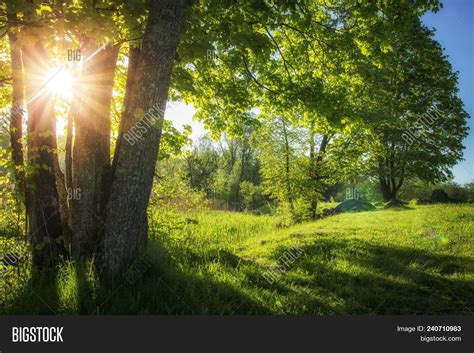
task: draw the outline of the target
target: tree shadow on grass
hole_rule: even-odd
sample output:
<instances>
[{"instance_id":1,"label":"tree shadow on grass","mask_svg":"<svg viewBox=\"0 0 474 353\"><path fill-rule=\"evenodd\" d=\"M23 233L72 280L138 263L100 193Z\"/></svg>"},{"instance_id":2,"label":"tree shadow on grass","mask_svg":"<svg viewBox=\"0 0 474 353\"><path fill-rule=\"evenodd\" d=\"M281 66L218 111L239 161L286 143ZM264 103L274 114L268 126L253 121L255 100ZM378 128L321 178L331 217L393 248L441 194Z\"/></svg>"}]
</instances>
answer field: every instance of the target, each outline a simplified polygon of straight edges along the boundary
<instances>
[{"instance_id":1,"label":"tree shadow on grass","mask_svg":"<svg viewBox=\"0 0 474 353\"><path fill-rule=\"evenodd\" d=\"M200 314L225 315L300 314L335 315L342 314L469 314L474 301L473 286L464 275L474 268L473 259L469 257L431 253L427 251L403 247L378 245L364 240L331 238L325 237L316 239L313 244L300 247L302 253L271 282L264 275L269 268L258 264L254 260L244 259L227 249L193 249L173 247L171 253L164 251L156 241L150 243L150 266L142 273L136 273L134 277L125 278L114 287L97 284L84 286L76 284L81 304L75 309L61 309L61 313L82 314ZM58 296L56 272L36 273L16 295L8 313L23 314L55 314L61 306ZM271 255L276 261L290 248L281 247ZM84 272L75 275L84 277Z\"/></svg>"},{"instance_id":2,"label":"tree shadow on grass","mask_svg":"<svg viewBox=\"0 0 474 353\"><path fill-rule=\"evenodd\" d=\"M99 314L166 314L179 315L183 314L218 315L247 314L247 315L266 314L271 313L262 304L252 298L239 288L226 280L219 281L204 269L195 271L198 267L213 261L218 261L222 264L227 264L229 269L238 267L241 260L230 252L210 253L205 256L188 251L178 258L173 254L167 253L157 242L151 242L148 253L150 261L150 267L142 274L138 273L135 278L126 278L114 287L103 286L99 291L96 299L88 303L88 313Z\"/></svg>"},{"instance_id":3,"label":"tree shadow on grass","mask_svg":"<svg viewBox=\"0 0 474 353\"><path fill-rule=\"evenodd\" d=\"M90 279L87 272L90 271L92 264L83 262L75 262L74 267L76 278L76 287L77 305L77 309L79 313L87 313L89 310L91 298L93 294L93 288L90 282Z\"/></svg>"},{"instance_id":4,"label":"tree shadow on grass","mask_svg":"<svg viewBox=\"0 0 474 353\"><path fill-rule=\"evenodd\" d=\"M163 252L152 260L153 265L142 278L131 284L125 284L115 293L109 289L98 299L102 301L99 313L116 314L174 314L225 315L258 315L303 313L305 307L310 308L312 313L333 313L332 308L320 298L310 297L305 289L292 283L288 284L278 279L272 283L263 276L269 268L258 265L253 261L241 258L228 249L206 249L201 252L175 248L173 254ZM151 252L159 246L155 244L151 246ZM217 272L212 271L217 268Z\"/></svg>"},{"instance_id":5,"label":"tree shadow on grass","mask_svg":"<svg viewBox=\"0 0 474 353\"><path fill-rule=\"evenodd\" d=\"M31 274L24 284L21 285L16 289L14 294L6 305L4 310L5 314L17 314L22 315L26 314L33 315L51 315L58 314L59 303L59 299L57 283L57 278L58 270L55 268L51 269L36 269L32 270Z\"/></svg>"},{"instance_id":6,"label":"tree shadow on grass","mask_svg":"<svg viewBox=\"0 0 474 353\"><path fill-rule=\"evenodd\" d=\"M414 211L415 209L415 208L408 206L402 206L398 207L394 207L384 208L381 210L388 211L395 211L399 212L408 211Z\"/></svg>"},{"instance_id":7,"label":"tree shadow on grass","mask_svg":"<svg viewBox=\"0 0 474 353\"><path fill-rule=\"evenodd\" d=\"M196 267L213 263L219 266L220 270L224 272L230 277L239 277L239 282L238 292L245 297L245 293L253 293L253 295L260 298L258 304L254 299L250 306L234 301L233 309L225 311L225 313L245 315L246 314L296 314L316 312L319 313L333 313L331 307L320 298L308 296L308 288L303 285L297 285L298 278L285 281L279 276L268 275L275 266L270 267L259 265L254 261L242 258L233 253L227 249L212 249L203 253L191 252L186 253L187 260L185 262L191 267ZM214 312L222 312L222 306L226 307L226 300L222 301L214 306ZM248 294L246 300L252 298ZM206 302L205 297L202 302ZM304 308L309 308L305 312Z\"/></svg>"},{"instance_id":8,"label":"tree shadow on grass","mask_svg":"<svg viewBox=\"0 0 474 353\"><path fill-rule=\"evenodd\" d=\"M60 303L58 283L58 270L35 272L22 287L15 292L8 304L5 312L12 314L38 314L42 315L61 314L122 314L202 314L223 315L244 314L251 315L271 313L261 302L252 298L226 278L221 281L205 271L191 271L192 267L211 263L216 261L231 271L238 266L241 260L230 252L211 252L205 256L189 252L185 254L189 261L183 267L183 257L176 258L165 252L154 243L150 245L150 266L142 273L134 273L135 277L125 276L113 286L97 282L92 285L87 275L87 266L67 266L68 276L75 276L75 286L77 303Z\"/></svg>"},{"instance_id":9,"label":"tree shadow on grass","mask_svg":"<svg viewBox=\"0 0 474 353\"><path fill-rule=\"evenodd\" d=\"M292 264L290 271L308 273L313 278L305 283L320 294L337 299L344 304L336 308L336 314L471 314L474 301L474 292L473 283L465 279L463 274L473 270L474 263L472 258L462 256L435 254L426 251L404 247L390 247L378 245L361 240L352 240L319 238L313 244L302 247L303 255ZM287 249L281 248L274 255L275 259L280 257Z\"/></svg>"}]
</instances>

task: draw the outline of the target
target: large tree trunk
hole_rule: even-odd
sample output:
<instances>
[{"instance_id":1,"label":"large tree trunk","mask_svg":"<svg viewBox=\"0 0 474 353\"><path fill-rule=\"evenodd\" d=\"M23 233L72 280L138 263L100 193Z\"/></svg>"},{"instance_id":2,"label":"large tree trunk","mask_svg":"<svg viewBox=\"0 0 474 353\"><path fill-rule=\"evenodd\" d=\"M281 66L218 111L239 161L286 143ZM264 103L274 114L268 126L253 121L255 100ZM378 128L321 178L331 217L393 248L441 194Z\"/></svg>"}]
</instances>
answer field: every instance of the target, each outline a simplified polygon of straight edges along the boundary
<instances>
[{"instance_id":1,"label":"large tree trunk","mask_svg":"<svg viewBox=\"0 0 474 353\"><path fill-rule=\"evenodd\" d=\"M381 190L382 196L385 202L387 202L393 199L394 195L393 196L389 183L385 179L383 176L379 177L380 188Z\"/></svg>"},{"instance_id":2,"label":"large tree trunk","mask_svg":"<svg viewBox=\"0 0 474 353\"><path fill-rule=\"evenodd\" d=\"M394 200L396 200L397 194L399 190L403 184L403 178L399 179L397 184L397 182L395 178L386 178L380 175L379 179L381 192L383 197L384 201L387 202Z\"/></svg>"},{"instance_id":3,"label":"large tree trunk","mask_svg":"<svg viewBox=\"0 0 474 353\"><path fill-rule=\"evenodd\" d=\"M395 173L395 165L392 159L386 157L384 161L380 160L379 163L379 180L380 188L384 201L387 202L394 200L396 200L397 194L403 184L404 180L404 168L399 172L400 176L398 178L398 182ZM384 167L388 165L388 168Z\"/></svg>"},{"instance_id":4,"label":"large tree trunk","mask_svg":"<svg viewBox=\"0 0 474 353\"><path fill-rule=\"evenodd\" d=\"M72 244L73 254L76 259L86 259L92 257L98 234L98 226L102 221L101 208L104 186L104 180L109 171L110 165L110 109L116 64L119 47L110 45L99 51L93 56L89 56L99 47L87 38L84 42L83 52L86 59L82 72L80 87L81 96L75 96L81 102L73 104L70 122L74 121L75 131L72 158L72 184L70 178L68 185L72 208L73 240ZM79 112L74 105L80 104Z\"/></svg>"},{"instance_id":5,"label":"large tree trunk","mask_svg":"<svg viewBox=\"0 0 474 353\"><path fill-rule=\"evenodd\" d=\"M122 142L124 142L124 134L128 132L126 129L129 124L125 116L126 112L126 108L130 105L130 101L132 93L132 88L135 82L137 74L137 68L139 60L140 54L140 48L132 45L129 48L129 52L127 74L124 102L125 111L123 112L121 117L119 129L115 147L114 156L108 182L106 186L108 190L105 194L110 195L110 186L111 178L116 168L118 157Z\"/></svg>"},{"instance_id":6,"label":"large tree trunk","mask_svg":"<svg viewBox=\"0 0 474 353\"><path fill-rule=\"evenodd\" d=\"M37 267L52 267L59 261L59 255L65 255L64 234L62 227L60 211L60 201L58 191L58 185L56 181L58 161L56 135L56 124L52 100L53 96L52 92L45 85L45 75L48 69L47 60L47 52L43 45L38 41L34 44L24 46L22 51L25 71L25 84L28 100L27 104L28 116L27 136L28 164L32 171L28 178L27 200L29 216L29 222L30 240L33 246L33 265Z\"/></svg>"},{"instance_id":7,"label":"large tree trunk","mask_svg":"<svg viewBox=\"0 0 474 353\"><path fill-rule=\"evenodd\" d=\"M186 0L152 0L150 4L148 20L135 71L135 76L122 119L120 138L115 156L110 195L106 207L106 222L103 231L103 253L101 259L101 271L104 276L111 279L145 249L147 238L147 210L159 148L163 118L162 114L166 104L170 77L183 18ZM131 128L144 127L141 138L132 143L124 140ZM149 124L150 120L156 120L155 124Z\"/></svg>"}]
</instances>

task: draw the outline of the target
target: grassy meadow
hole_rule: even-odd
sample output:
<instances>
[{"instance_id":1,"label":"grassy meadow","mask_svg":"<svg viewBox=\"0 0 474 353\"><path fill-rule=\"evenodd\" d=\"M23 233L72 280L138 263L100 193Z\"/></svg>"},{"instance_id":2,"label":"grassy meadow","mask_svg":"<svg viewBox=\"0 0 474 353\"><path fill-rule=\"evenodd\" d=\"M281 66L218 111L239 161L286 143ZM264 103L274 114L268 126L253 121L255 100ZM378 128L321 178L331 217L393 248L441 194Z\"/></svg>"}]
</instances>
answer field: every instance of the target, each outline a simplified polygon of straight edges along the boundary
<instances>
[{"instance_id":1,"label":"grassy meadow","mask_svg":"<svg viewBox=\"0 0 474 353\"><path fill-rule=\"evenodd\" d=\"M128 279L119 281L112 287L103 288L88 268L76 269L66 261L57 273L42 274L40 278L28 272L17 278L13 272L2 290L3 312L19 314L216 314L300 314L329 315L354 314L469 314L474 306L474 204L437 204L397 209L341 214L287 228L279 228L276 217L224 211L154 212L150 214L151 240L145 264ZM56 288L47 285L47 276L56 276ZM281 263L288 253L294 254L282 268ZM273 270L274 275L270 281L267 273Z\"/></svg>"}]
</instances>

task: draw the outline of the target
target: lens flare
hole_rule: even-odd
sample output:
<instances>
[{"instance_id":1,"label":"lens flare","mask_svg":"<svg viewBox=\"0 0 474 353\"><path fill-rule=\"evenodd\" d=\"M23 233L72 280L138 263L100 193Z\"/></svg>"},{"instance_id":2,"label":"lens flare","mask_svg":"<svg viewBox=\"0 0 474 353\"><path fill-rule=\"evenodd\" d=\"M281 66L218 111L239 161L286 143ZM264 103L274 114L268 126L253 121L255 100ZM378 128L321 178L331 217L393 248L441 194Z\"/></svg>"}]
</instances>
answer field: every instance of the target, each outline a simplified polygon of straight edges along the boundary
<instances>
[{"instance_id":1,"label":"lens flare","mask_svg":"<svg viewBox=\"0 0 474 353\"><path fill-rule=\"evenodd\" d=\"M62 67L53 67L48 70L46 77L46 87L59 97L69 99L72 95L72 76L66 68Z\"/></svg>"}]
</instances>

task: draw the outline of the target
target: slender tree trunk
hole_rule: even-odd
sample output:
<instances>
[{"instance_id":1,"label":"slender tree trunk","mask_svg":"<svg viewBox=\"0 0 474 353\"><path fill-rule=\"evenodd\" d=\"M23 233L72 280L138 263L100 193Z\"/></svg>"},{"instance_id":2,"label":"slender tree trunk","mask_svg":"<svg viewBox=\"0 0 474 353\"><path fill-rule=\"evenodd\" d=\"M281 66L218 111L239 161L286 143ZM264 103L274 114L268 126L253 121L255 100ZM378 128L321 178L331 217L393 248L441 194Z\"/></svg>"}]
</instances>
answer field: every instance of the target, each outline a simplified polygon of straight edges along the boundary
<instances>
[{"instance_id":1,"label":"slender tree trunk","mask_svg":"<svg viewBox=\"0 0 474 353\"><path fill-rule=\"evenodd\" d=\"M78 194L74 192L72 168L73 164L72 155L73 142L74 120L75 114L77 114L79 107L79 99L77 90L73 88L74 95L70 109L68 113L67 124L65 151L65 167L64 186L66 193L66 205L67 213L65 222L66 222L69 232L66 245L70 253L72 252L73 229L72 218L72 196Z\"/></svg>"},{"instance_id":2,"label":"slender tree trunk","mask_svg":"<svg viewBox=\"0 0 474 353\"><path fill-rule=\"evenodd\" d=\"M293 205L293 197L291 188L290 177L290 149L288 137L288 133L285 121L286 120L282 119L283 136L284 140L285 166L285 178L287 197L291 212L293 213L294 206Z\"/></svg>"},{"instance_id":3,"label":"slender tree trunk","mask_svg":"<svg viewBox=\"0 0 474 353\"><path fill-rule=\"evenodd\" d=\"M309 164L310 162L309 170L309 174L311 189L312 187L311 194L311 200L310 205L311 219L314 220L316 219L317 209L316 180L316 169L315 146L315 142L314 123L311 123L310 130L309 139L310 137L309 144Z\"/></svg>"},{"instance_id":4,"label":"slender tree trunk","mask_svg":"<svg viewBox=\"0 0 474 353\"><path fill-rule=\"evenodd\" d=\"M89 56L100 47L87 38L83 43L83 51L86 61L82 70L81 82L79 86L81 94L79 99L80 111L73 111L75 129L72 164L72 186L69 190L72 200L72 222L74 231L72 244L73 254L76 259L86 259L92 257L98 236L99 226L102 221L102 203L105 178L109 174L110 162L110 109L116 64L119 47L110 45L97 52L94 56Z\"/></svg>"},{"instance_id":5,"label":"slender tree trunk","mask_svg":"<svg viewBox=\"0 0 474 353\"><path fill-rule=\"evenodd\" d=\"M73 165L72 156L73 141L74 121L74 116L77 111L77 102L79 98L76 95L76 93L74 93L70 109L68 113L67 126L66 136L65 153L65 162L66 176L65 178L66 182L66 186L69 196L72 192L73 186L72 163ZM68 202L68 206L71 208L73 203Z\"/></svg>"},{"instance_id":6,"label":"slender tree trunk","mask_svg":"<svg viewBox=\"0 0 474 353\"><path fill-rule=\"evenodd\" d=\"M152 0L150 4L150 10L141 49L135 71L135 77L122 119L119 149L115 156L110 195L107 203L101 262L102 275L108 278L112 278L144 250L147 242L147 210L159 148L163 118L162 114L166 104L170 77L183 18L186 0ZM141 137L133 143L123 140L132 127L143 126L143 118L146 113L149 120L154 117L157 122L146 128Z\"/></svg>"},{"instance_id":7,"label":"slender tree trunk","mask_svg":"<svg viewBox=\"0 0 474 353\"><path fill-rule=\"evenodd\" d=\"M12 160L15 167L14 175L17 189L22 198L24 198L26 188L24 168L23 143L22 144L23 130L23 126L24 88L22 60L21 46L19 42L17 34L9 30L8 34L11 58L12 76L12 106L10 122L10 139ZM8 20L16 20L16 14L8 13Z\"/></svg>"},{"instance_id":8,"label":"slender tree trunk","mask_svg":"<svg viewBox=\"0 0 474 353\"><path fill-rule=\"evenodd\" d=\"M67 249L71 243L71 238L72 234L69 220L70 210L68 204L68 199L66 187L66 182L64 173L62 172L60 168L58 156L56 154L56 158L53 159L53 163L56 183L59 201L59 208L62 228L63 230L64 242Z\"/></svg>"},{"instance_id":9,"label":"slender tree trunk","mask_svg":"<svg viewBox=\"0 0 474 353\"><path fill-rule=\"evenodd\" d=\"M249 156L249 147L245 138L241 138L241 159L239 177L238 182L236 188L236 196L235 198L238 205L239 210L242 210L240 199L241 184L243 180L245 171L247 167Z\"/></svg>"},{"instance_id":10,"label":"slender tree trunk","mask_svg":"<svg viewBox=\"0 0 474 353\"><path fill-rule=\"evenodd\" d=\"M25 84L28 101L27 107L28 113L27 141L28 153L28 164L33 171L28 177L27 204L28 202L30 240L33 246L32 254L34 267L51 267L57 263L60 255L65 255L65 251L60 211L60 202L56 180L58 161L56 135L56 124L52 100L53 96L51 91L45 85L44 75L47 71L47 51L38 40L35 44L24 46L22 51L25 71Z\"/></svg>"},{"instance_id":11,"label":"slender tree trunk","mask_svg":"<svg viewBox=\"0 0 474 353\"><path fill-rule=\"evenodd\" d=\"M318 169L320 166L330 140L330 136L328 134L324 134L322 138L321 143L319 147L318 155L316 157L315 146L315 141L314 124L311 124L310 131L310 182L312 187L311 204L310 211L311 209L311 216L313 220L316 220L318 199L317 200L318 192L318 188L320 181L320 177L318 174Z\"/></svg>"}]
</instances>

